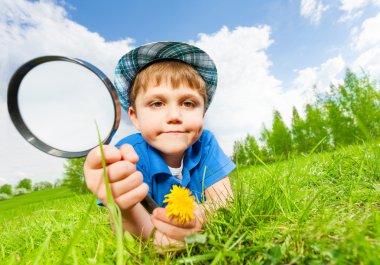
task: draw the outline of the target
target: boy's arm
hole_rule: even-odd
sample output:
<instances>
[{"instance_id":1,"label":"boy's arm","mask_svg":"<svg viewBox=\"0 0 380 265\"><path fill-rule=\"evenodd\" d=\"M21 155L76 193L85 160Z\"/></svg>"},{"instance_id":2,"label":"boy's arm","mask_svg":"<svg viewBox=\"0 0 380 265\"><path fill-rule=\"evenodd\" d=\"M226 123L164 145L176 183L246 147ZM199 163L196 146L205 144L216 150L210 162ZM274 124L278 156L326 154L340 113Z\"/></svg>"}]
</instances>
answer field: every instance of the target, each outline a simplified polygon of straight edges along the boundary
<instances>
[{"instance_id":1,"label":"boy's arm","mask_svg":"<svg viewBox=\"0 0 380 265\"><path fill-rule=\"evenodd\" d=\"M197 216L203 226L207 222L208 216L213 215L218 209L227 205L227 203L233 199L233 193L228 175L222 179L218 181L205 190L206 202L198 205L197 210Z\"/></svg>"},{"instance_id":2,"label":"boy's arm","mask_svg":"<svg viewBox=\"0 0 380 265\"><path fill-rule=\"evenodd\" d=\"M215 206L222 207L226 205L229 200L233 199L233 193L228 175L205 190L206 199L206 203L203 204L214 204Z\"/></svg>"},{"instance_id":3,"label":"boy's arm","mask_svg":"<svg viewBox=\"0 0 380 265\"><path fill-rule=\"evenodd\" d=\"M123 228L137 236L142 236L147 239L153 227L148 214L140 203L142 199L147 196L149 188L143 181L142 173L136 170L136 165L138 157L134 149L131 145L126 144L118 148L106 145L103 146L106 165L107 165L107 173L109 180L111 190L114 200L121 210L123 222ZM103 176L103 171L101 161L100 147L97 147L89 153L84 164L84 172L87 186L93 192L95 196L101 200L104 205L107 205L107 196Z\"/></svg>"},{"instance_id":4,"label":"boy's arm","mask_svg":"<svg viewBox=\"0 0 380 265\"><path fill-rule=\"evenodd\" d=\"M154 227L150 219L150 215L140 203L127 210L121 210L122 216L123 230L126 230L132 234L145 240L148 240ZM112 216L110 214L111 225L113 230L115 231L115 229Z\"/></svg>"}]
</instances>

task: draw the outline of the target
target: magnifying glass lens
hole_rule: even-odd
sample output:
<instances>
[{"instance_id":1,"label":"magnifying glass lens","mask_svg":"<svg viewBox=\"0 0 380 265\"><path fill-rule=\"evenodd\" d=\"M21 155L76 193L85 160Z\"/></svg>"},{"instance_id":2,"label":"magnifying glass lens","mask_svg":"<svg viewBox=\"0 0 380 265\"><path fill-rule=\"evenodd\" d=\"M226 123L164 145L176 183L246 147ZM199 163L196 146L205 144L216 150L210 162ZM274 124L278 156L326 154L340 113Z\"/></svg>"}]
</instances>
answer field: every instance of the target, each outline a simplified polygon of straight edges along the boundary
<instances>
[{"instance_id":1,"label":"magnifying glass lens","mask_svg":"<svg viewBox=\"0 0 380 265\"><path fill-rule=\"evenodd\" d=\"M97 68L91 64L82 60L58 56L45 56L31 60L20 67L13 75L8 88L8 111L15 126L22 136L31 144L37 148L51 155L68 158L72 158L84 156L93 148L99 144L98 129L102 143L108 143L119 126L121 111L119 100L115 88L107 77Z\"/></svg>"},{"instance_id":2,"label":"magnifying glass lens","mask_svg":"<svg viewBox=\"0 0 380 265\"><path fill-rule=\"evenodd\" d=\"M18 101L22 118L32 133L43 142L57 149L73 152L90 149L97 145L97 133L96 124L98 124L102 140L108 135L115 119L115 114L111 97L101 80L87 69L79 65L63 61L55 61L42 64L34 68L25 76L20 85Z\"/></svg>"}]
</instances>

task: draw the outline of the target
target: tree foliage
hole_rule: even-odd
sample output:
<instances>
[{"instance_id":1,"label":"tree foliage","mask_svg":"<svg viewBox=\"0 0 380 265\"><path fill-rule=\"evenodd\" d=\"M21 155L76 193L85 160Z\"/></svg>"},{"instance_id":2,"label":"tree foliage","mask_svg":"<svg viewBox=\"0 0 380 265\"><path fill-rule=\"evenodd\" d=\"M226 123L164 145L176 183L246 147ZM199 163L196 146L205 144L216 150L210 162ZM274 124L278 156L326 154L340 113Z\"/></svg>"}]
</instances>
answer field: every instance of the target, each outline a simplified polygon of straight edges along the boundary
<instances>
[{"instance_id":1,"label":"tree foliage","mask_svg":"<svg viewBox=\"0 0 380 265\"><path fill-rule=\"evenodd\" d=\"M271 131L266 130L264 133L265 134L264 139L266 139L266 144L272 155L276 158L285 156L286 157L289 155L292 149L292 141L290 132L283 120L280 113L277 111L275 111L274 114L272 129Z\"/></svg>"},{"instance_id":2,"label":"tree foliage","mask_svg":"<svg viewBox=\"0 0 380 265\"><path fill-rule=\"evenodd\" d=\"M336 98L329 98L324 105L326 111L327 117L327 125L330 130L330 134L332 145L336 147L349 145L355 142L355 136L358 135L357 128L355 125L353 116L351 115L345 110L343 108Z\"/></svg>"},{"instance_id":3,"label":"tree foliage","mask_svg":"<svg viewBox=\"0 0 380 265\"><path fill-rule=\"evenodd\" d=\"M17 184L16 189L22 189L22 188L30 191L32 188L32 181L30 179L24 178L26 179L23 179Z\"/></svg>"},{"instance_id":4,"label":"tree foliage","mask_svg":"<svg viewBox=\"0 0 380 265\"><path fill-rule=\"evenodd\" d=\"M33 186L33 191L43 190L52 188L53 186L53 184L47 181L40 181L42 182L35 183Z\"/></svg>"},{"instance_id":5,"label":"tree foliage","mask_svg":"<svg viewBox=\"0 0 380 265\"><path fill-rule=\"evenodd\" d=\"M293 109L292 114L291 129L291 133L293 137L293 150L300 154L305 153L309 150L307 146L307 131L305 122L300 116L296 108L294 106Z\"/></svg>"},{"instance_id":6,"label":"tree foliage","mask_svg":"<svg viewBox=\"0 0 380 265\"><path fill-rule=\"evenodd\" d=\"M258 142L249 134L245 140L235 142L234 147L233 160L241 164L254 164L258 157L265 162L269 162L286 158L295 154L306 154L312 151L317 152L329 150L363 141L371 140L380 138L380 98L379 89L370 79L368 75L364 75L360 77L348 69L345 76L343 84L336 86L331 85L331 89L330 93L318 95L318 100L313 104L306 105L304 111L305 117L302 118L295 107L293 107L292 117L290 128L287 127L278 111L274 111L271 129L268 129L264 126Z\"/></svg>"},{"instance_id":7,"label":"tree foliage","mask_svg":"<svg viewBox=\"0 0 380 265\"><path fill-rule=\"evenodd\" d=\"M245 139L241 142L237 140L234 144L234 148L233 159L236 163L241 164L252 165L257 163L258 162L257 157L261 157L259 146L257 143L256 139L252 136L251 135L247 135Z\"/></svg>"},{"instance_id":8,"label":"tree foliage","mask_svg":"<svg viewBox=\"0 0 380 265\"><path fill-rule=\"evenodd\" d=\"M317 148L317 151L324 151L329 149L329 134L325 118L324 120L322 109L318 105L314 105L306 104L306 115L305 122L306 136L306 140L304 149L308 152L316 148Z\"/></svg>"},{"instance_id":9,"label":"tree foliage","mask_svg":"<svg viewBox=\"0 0 380 265\"><path fill-rule=\"evenodd\" d=\"M360 78L351 71L347 70L344 84L339 87L339 93L337 96L340 104L346 113L349 113L353 119L357 130L355 131L356 135L362 139L368 140L374 138L380 137L380 108L379 95L370 80L369 76L365 75Z\"/></svg>"},{"instance_id":10,"label":"tree foliage","mask_svg":"<svg viewBox=\"0 0 380 265\"><path fill-rule=\"evenodd\" d=\"M15 188L13 195L16 196L18 196L26 194L31 192L31 190L29 189L27 189L23 187L18 187L20 188Z\"/></svg>"},{"instance_id":11,"label":"tree foliage","mask_svg":"<svg viewBox=\"0 0 380 265\"><path fill-rule=\"evenodd\" d=\"M85 193L89 192L86 185L83 170L83 166L85 158L78 158L74 159L68 159L65 164L64 166L65 170L65 177L62 184L68 187L72 190L79 193Z\"/></svg>"},{"instance_id":12,"label":"tree foliage","mask_svg":"<svg viewBox=\"0 0 380 265\"><path fill-rule=\"evenodd\" d=\"M12 186L8 184L5 184L1 186L0 189L0 194L3 193L1 194L6 194L10 196L12 195Z\"/></svg>"}]
</instances>

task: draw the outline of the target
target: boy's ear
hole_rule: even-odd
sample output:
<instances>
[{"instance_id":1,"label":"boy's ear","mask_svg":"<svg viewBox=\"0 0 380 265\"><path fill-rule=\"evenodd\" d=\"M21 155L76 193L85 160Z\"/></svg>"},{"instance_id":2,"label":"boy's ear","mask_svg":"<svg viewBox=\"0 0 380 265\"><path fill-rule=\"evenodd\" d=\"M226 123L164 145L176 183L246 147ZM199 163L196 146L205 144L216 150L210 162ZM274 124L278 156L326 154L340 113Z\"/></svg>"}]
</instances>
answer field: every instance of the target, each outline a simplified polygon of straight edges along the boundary
<instances>
[{"instance_id":1,"label":"boy's ear","mask_svg":"<svg viewBox=\"0 0 380 265\"><path fill-rule=\"evenodd\" d=\"M134 108L130 106L128 110L128 114L134 126L137 130L141 130L139 128L138 118L137 120L137 114Z\"/></svg>"}]
</instances>

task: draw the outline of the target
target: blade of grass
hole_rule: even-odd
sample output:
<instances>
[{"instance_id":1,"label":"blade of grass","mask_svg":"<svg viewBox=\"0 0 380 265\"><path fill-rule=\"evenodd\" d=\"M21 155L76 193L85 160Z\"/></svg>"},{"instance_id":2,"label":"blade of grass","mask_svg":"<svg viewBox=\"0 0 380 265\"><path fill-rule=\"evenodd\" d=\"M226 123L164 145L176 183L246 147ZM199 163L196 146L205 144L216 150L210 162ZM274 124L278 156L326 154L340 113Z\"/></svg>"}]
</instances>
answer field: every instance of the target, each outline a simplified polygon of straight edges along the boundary
<instances>
[{"instance_id":1,"label":"blade of grass","mask_svg":"<svg viewBox=\"0 0 380 265\"><path fill-rule=\"evenodd\" d=\"M273 176L273 172L272 171L269 167L258 155L253 152L251 152L254 157L259 161L262 166L264 166L266 172L271 176Z\"/></svg>"},{"instance_id":2,"label":"blade of grass","mask_svg":"<svg viewBox=\"0 0 380 265\"><path fill-rule=\"evenodd\" d=\"M70 251L72 247L81 233L89 218L89 214L92 210L94 204L95 206L96 202L97 201L91 200L88 207L85 215L87 216L83 219L81 221L72 238L67 246L59 263L60 264L64 264L64 262Z\"/></svg>"},{"instance_id":3,"label":"blade of grass","mask_svg":"<svg viewBox=\"0 0 380 265\"><path fill-rule=\"evenodd\" d=\"M44 242L41 246L33 262L33 265L37 265L40 264L40 260L43 254L43 253L47 247L49 243L52 233L52 231L47 237Z\"/></svg>"},{"instance_id":4,"label":"blade of grass","mask_svg":"<svg viewBox=\"0 0 380 265\"><path fill-rule=\"evenodd\" d=\"M104 181L106 189L107 195L107 207L109 210L114 222L116 232L117 248L117 260L116 264L120 265L124 264L123 255L124 250L123 243L123 233L121 213L119 208L114 201L110 188L108 177L106 169L105 159L103 146L100 135L99 129L97 124L95 121L96 125L99 145L101 153L103 173ZM88 208L86 212L86 218L82 219L78 227L69 243L66 248L59 264L63 264L65 260L84 227L87 222L89 218L89 214L92 210L92 206L96 204L94 201L91 201Z\"/></svg>"},{"instance_id":5,"label":"blade of grass","mask_svg":"<svg viewBox=\"0 0 380 265\"><path fill-rule=\"evenodd\" d=\"M176 261L180 264L187 263L192 263L205 262L205 261L213 259L217 253L213 252L211 253L200 255L198 255L190 257L183 258Z\"/></svg>"},{"instance_id":6,"label":"blade of grass","mask_svg":"<svg viewBox=\"0 0 380 265\"><path fill-rule=\"evenodd\" d=\"M324 190L321 190L317 192L314 196L309 202L304 209L302 214L300 218L299 217L298 225L301 225L304 221L305 218L309 212L313 204L318 197L323 191Z\"/></svg>"},{"instance_id":7,"label":"blade of grass","mask_svg":"<svg viewBox=\"0 0 380 265\"><path fill-rule=\"evenodd\" d=\"M320 140L313 148L308 155L308 156L312 155L319 146L326 140L327 136L326 136Z\"/></svg>"},{"instance_id":8,"label":"blade of grass","mask_svg":"<svg viewBox=\"0 0 380 265\"><path fill-rule=\"evenodd\" d=\"M124 249L123 244L123 236L122 217L120 209L115 202L112 195L109 183L106 167L104 151L102 142L98 126L96 123L98 138L102 161L103 175L107 196L107 206L113 219L114 226L115 226L117 246L117 260L116 264L120 265L125 264L124 259L123 253Z\"/></svg>"}]
</instances>

